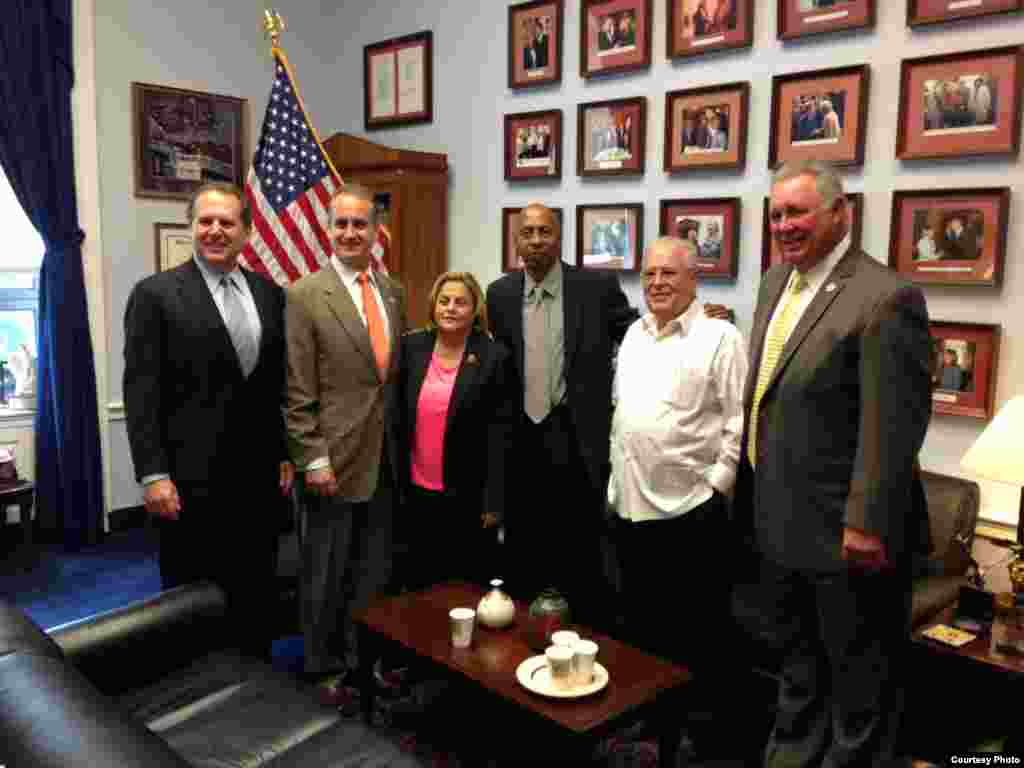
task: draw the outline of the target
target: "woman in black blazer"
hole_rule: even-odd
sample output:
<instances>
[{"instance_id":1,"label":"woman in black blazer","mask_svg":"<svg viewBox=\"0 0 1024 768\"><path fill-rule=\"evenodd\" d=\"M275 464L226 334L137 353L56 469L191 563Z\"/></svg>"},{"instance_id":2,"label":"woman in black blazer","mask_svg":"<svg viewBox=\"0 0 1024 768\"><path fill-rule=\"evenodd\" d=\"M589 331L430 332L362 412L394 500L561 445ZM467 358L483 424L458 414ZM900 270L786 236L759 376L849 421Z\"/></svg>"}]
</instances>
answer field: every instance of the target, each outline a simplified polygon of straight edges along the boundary
<instances>
[{"instance_id":1,"label":"woman in black blazer","mask_svg":"<svg viewBox=\"0 0 1024 768\"><path fill-rule=\"evenodd\" d=\"M430 320L426 328L403 335L397 412L400 477L404 478L404 502L401 521L405 542L403 585L414 590L455 578L477 582L498 576L496 531L503 514L505 450L512 407L507 371L508 351L489 337L484 296L476 279L468 272L445 272L435 282L429 296Z\"/></svg>"}]
</instances>

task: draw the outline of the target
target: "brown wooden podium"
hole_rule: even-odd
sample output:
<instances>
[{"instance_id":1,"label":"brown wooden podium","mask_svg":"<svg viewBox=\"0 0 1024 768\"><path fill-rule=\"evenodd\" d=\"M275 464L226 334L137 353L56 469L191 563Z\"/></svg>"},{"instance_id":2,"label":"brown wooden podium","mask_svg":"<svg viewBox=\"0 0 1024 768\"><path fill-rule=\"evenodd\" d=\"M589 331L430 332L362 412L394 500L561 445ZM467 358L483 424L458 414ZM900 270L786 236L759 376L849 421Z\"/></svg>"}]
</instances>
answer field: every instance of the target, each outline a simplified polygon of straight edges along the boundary
<instances>
[{"instance_id":1,"label":"brown wooden podium","mask_svg":"<svg viewBox=\"0 0 1024 768\"><path fill-rule=\"evenodd\" d=\"M392 238L387 266L390 273L402 283L407 293L409 319L413 327L425 325L428 315L427 302L431 286L438 275L448 267L448 168L446 155L386 147L345 133L336 133L324 142L324 147L343 180L362 184L372 189L378 202L378 211L386 211L379 220L387 226Z\"/></svg>"}]
</instances>

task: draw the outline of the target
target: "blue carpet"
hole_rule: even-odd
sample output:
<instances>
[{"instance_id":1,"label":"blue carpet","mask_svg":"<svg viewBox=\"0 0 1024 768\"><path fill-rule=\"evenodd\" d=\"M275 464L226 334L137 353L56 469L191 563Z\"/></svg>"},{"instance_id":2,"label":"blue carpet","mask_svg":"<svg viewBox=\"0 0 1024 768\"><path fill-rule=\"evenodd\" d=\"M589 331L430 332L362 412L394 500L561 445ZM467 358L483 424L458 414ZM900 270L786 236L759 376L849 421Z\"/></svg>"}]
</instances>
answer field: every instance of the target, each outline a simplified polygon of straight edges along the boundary
<instances>
[{"instance_id":1,"label":"blue carpet","mask_svg":"<svg viewBox=\"0 0 1024 768\"><path fill-rule=\"evenodd\" d=\"M0 599L17 606L45 629L116 608L157 594L160 590L156 534L144 527L109 534L99 545L73 553L46 551L41 554L39 563L32 570L0 575ZM301 636L292 635L276 639L273 648L274 666L290 672L301 672L303 663L303 645Z\"/></svg>"}]
</instances>

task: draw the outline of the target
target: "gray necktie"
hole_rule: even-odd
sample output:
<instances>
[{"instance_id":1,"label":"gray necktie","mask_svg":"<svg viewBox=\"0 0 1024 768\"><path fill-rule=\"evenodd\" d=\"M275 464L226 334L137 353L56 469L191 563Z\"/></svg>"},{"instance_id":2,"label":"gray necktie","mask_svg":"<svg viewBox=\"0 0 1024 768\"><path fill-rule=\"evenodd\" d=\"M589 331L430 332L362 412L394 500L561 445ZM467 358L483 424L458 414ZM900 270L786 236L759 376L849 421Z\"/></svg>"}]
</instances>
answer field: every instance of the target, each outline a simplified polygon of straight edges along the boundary
<instances>
[{"instance_id":1,"label":"gray necktie","mask_svg":"<svg viewBox=\"0 0 1024 768\"><path fill-rule=\"evenodd\" d=\"M547 347L547 316L542 289L536 285L531 294L531 301L526 312L525 335L525 392L524 407L527 414L534 423L540 423L549 414L551 401L548 352Z\"/></svg>"},{"instance_id":2,"label":"gray necktie","mask_svg":"<svg viewBox=\"0 0 1024 768\"><path fill-rule=\"evenodd\" d=\"M223 292L225 315L225 323L239 358L244 377L248 377L252 372L257 362L258 350L254 333L239 295L239 289L231 278L224 276L221 281Z\"/></svg>"}]
</instances>

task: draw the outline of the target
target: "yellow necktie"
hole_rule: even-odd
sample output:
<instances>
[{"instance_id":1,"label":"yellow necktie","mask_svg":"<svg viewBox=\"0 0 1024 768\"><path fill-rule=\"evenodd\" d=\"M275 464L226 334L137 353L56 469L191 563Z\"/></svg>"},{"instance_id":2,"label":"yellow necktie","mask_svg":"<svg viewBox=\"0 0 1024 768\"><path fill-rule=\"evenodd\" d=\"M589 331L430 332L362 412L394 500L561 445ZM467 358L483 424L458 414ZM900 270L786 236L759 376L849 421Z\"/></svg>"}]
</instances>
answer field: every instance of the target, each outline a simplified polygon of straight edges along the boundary
<instances>
[{"instance_id":1,"label":"yellow necktie","mask_svg":"<svg viewBox=\"0 0 1024 768\"><path fill-rule=\"evenodd\" d=\"M760 401L776 367L783 348L792 329L795 308L797 304L796 298L807 286L806 278L798 271L794 270L784 305L776 316L766 337L750 414L748 434L748 457L752 466L756 466L756 436Z\"/></svg>"}]
</instances>

